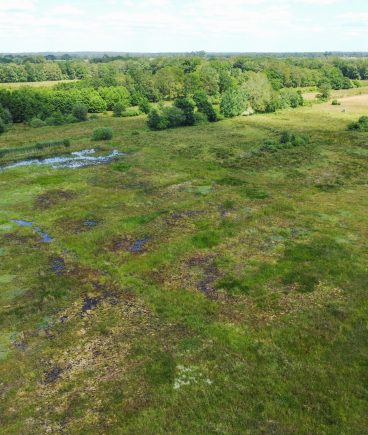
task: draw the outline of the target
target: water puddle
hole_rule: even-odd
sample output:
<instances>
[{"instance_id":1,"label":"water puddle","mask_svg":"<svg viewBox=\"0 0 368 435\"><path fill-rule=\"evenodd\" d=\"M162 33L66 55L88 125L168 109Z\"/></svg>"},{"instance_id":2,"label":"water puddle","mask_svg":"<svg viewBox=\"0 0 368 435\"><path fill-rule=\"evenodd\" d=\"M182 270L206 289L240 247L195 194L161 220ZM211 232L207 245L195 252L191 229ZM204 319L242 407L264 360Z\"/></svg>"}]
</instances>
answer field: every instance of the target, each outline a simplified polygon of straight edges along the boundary
<instances>
[{"instance_id":1,"label":"water puddle","mask_svg":"<svg viewBox=\"0 0 368 435\"><path fill-rule=\"evenodd\" d=\"M114 159L123 154L115 149L109 155L94 155L97 153L93 148L80 151L74 152L67 156L52 157L43 159L29 159L20 161L1 167L2 170L24 166L45 165L50 165L53 169L69 168L74 169L108 163L114 160Z\"/></svg>"},{"instance_id":2,"label":"water puddle","mask_svg":"<svg viewBox=\"0 0 368 435\"><path fill-rule=\"evenodd\" d=\"M38 226L34 226L33 222L22 220L11 220L17 225L23 227L33 227L36 234L39 235L44 243L49 243L53 241L53 238L47 233L41 230Z\"/></svg>"},{"instance_id":3,"label":"water puddle","mask_svg":"<svg viewBox=\"0 0 368 435\"><path fill-rule=\"evenodd\" d=\"M133 244L130 248L129 251L132 253L139 253L143 252L145 245L148 242L149 238L147 237L143 239L141 239L135 240Z\"/></svg>"}]
</instances>

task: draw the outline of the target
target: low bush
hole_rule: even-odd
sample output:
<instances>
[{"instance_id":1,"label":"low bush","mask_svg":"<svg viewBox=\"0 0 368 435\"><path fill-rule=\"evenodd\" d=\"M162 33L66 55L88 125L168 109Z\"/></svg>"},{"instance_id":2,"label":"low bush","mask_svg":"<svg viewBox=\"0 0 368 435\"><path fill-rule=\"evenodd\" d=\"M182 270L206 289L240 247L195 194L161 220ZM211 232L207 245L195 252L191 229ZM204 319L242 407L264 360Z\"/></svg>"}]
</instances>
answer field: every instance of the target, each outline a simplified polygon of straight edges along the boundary
<instances>
[{"instance_id":1,"label":"low bush","mask_svg":"<svg viewBox=\"0 0 368 435\"><path fill-rule=\"evenodd\" d=\"M81 103L78 103L73 106L72 113L73 117L78 121L82 122L87 120L88 112L88 108L85 104Z\"/></svg>"},{"instance_id":2,"label":"low bush","mask_svg":"<svg viewBox=\"0 0 368 435\"><path fill-rule=\"evenodd\" d=\"M5 123L2 119L1 117L0 119L0 134L4 133L6 131L6 127Z\"/></svg>"},{"instance_id":3,"label":"low bush","mask_svg":"<svg viewBox=\"0 0 368 435\"><path fill-rule=\"evenodd\" d=\"M308 135L304 134L299 134L293 133L287 130L281 133L282 134L279 140L273 139L269 139L265 141L263 145L258 149L260 150L253 152L257 154L258 152L273 153L282 150L305 145L309 143L310 139Z\"/></svg>"},{"instance_id":4,"label":"low bush","mask_svg":"<svg viewBox=\"0 0 368 435\"><path fill-rule=\"evenodd\" d=\"M33 118L30 122L30 126L33 128L39 128L43 127L47 125L45 121L44 121L39 118Z\"/></svg>"},{"instance_id":5,"label":"low bush","mask_svg":"<svg viewBox=\"0 0 368 435\"><path fill-rule=\"evenodd\" d=\"M130 117L139 116L141 114L139 109L133 108L129 108L122 112L121 116L124 117Z\"/></svg>"},{"instance_id":6,"label":"low bush","mask_svg":"<svg viewBox=\"0 0 368 435\"><path fill-rule=\"evenodd\" d=\"M116 117L121 117L123 113L126 109L126 106L121 102L117 102L113 107L113 116Z\"/></svg>"},{"instance_id":7,"label":"low bush","mask_svg":"<svg viewBox=\"0 0 368 435\"><path fill-rule=\"evenodd\" d=\"M208 123L208 119L206 114L202 112L196 112L194 116L195 116L195 125L203 124Z\"/></svg>"},{"instance_id":8,"label":"low bush","mask_svg":"<svg viewBox=\"0 0 368 435\"><path fill-rule=\"evenodd\" d=\"M335 99L333 100L332 100L331 104L335 106L337 106L341 105L341 101L340 103L339 101Z\"/></svg>"},{"instance_id":9,"label":"low bush","mask_svg":"<svg viewBox=\"0 0 368 435\"><path fill-rule=\"evenodd\" d=\"M113 132L111 128L102 127L100 128L93 129L92 140L96 141L101 140L111 140L113 136Z\"/></svg>"},{"instance_id":10,"label":"low bush","mask_svg":"<svg viewBox=\"0 0 368 435\"><path fill-rule=\"evenodd\" d=\"M351 130L362 131L367 132L368 130L368 116L361 116L363 117L359 118L358 122L354 122L349 124L348 129Z\"/></svg>"},{"instance_id":11,"label":"low bush","mask_svg":"<svg viewBox=\"0 0 368 435\"><path fill-rule=\"evenodd\" d=\"M148 99L144 97L142 97L139 101L139 110L143 113L147 114L149 113L151 109L151 105Z\"/></svg>"}]
</instances>

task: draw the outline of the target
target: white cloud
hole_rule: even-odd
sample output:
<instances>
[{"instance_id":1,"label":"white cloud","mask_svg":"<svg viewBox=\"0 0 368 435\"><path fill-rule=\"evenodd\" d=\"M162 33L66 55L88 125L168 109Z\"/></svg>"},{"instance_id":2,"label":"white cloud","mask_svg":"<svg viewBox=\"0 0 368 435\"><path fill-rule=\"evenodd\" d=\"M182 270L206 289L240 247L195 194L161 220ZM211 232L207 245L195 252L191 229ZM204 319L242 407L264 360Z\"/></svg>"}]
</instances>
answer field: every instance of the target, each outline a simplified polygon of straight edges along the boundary
<instances>
[{"instance_id":1,"label":"white cloud","mask_svg":"<svg viewBox=\"0 0 368 435\"><path fill-rule=\"evenodd\" d=\"M8 11L9 12L26 11L30 11L35 9L37 3L36 0L0 0L0 12Z\"/></svg>"}]
</instances>

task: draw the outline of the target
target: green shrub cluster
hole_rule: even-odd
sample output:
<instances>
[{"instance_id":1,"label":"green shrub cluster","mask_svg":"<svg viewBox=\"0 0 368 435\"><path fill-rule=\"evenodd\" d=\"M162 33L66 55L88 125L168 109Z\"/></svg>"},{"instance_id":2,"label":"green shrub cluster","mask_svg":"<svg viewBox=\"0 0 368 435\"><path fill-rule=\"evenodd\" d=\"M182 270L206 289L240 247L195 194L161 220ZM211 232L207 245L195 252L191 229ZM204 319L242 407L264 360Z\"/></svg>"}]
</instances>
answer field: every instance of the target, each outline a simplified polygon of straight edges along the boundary
<instances>
[{"instance_id":1,"label":"green shrub cluster","mask_svg":"<svg viewBox=\"0 0 368 435\"><path fill-rule=\"evenodd\" d=\"M272 139L266 140L262 147L258 150L261 152L271 153L279 151L285 149L287 149L308 144L310 140L309 136L305 134L298 134L285 130L282 134L279 140L274 140Z\"/></svg>"},{"instance_id":2,"label":"green shrub cluster","mask_svg":"<svg viewBox=\"0 0 368 435\"><path fill-rule=\"evenodd\" d=\"M113 132L111 128L102 127L100 128L93 129L92 140L96 141L103 140L111 140L113 136Z\"/></svg>"},{"instance_id":3,"label":"green shrub cluster","mask_svg":"<svg viewBox=\"0 0 368 435\"><path fill-rule=\"evenodd\" d=\"M10 111L7 109L2 107L1 103L0 106L0 134L4 133L12 122L12 117Z\"/></svg>"},{"instance_id":4,"label":"green shrub cluster","mask_svg":"<svg viewBox=\"0 0 368 435\"><path fill-rule=\"evenodd\" d=\"M348 129L351 130L361 131L368 132L368 116L361 116L358 121L349 124Z\"/></svg>"},{"instance_id":5,"label":"green shrub cluster","mask_svg":"<svg viewBox=\"0 0 368 435\"><path fill-rule=\"evenodd\" d=\"M151 130L163 130L169 128L173 128L181 126L190 126L210 121L213 122L218 119L217 115L208 99L206 95L202 93L197 93L195 96L194 101L187 97L181 97L175 100L174 105L169 107L162 105L151 110L148 116L148 125ZM194 112L197 107L198 111Z\"/></svg>"}]
</instances>

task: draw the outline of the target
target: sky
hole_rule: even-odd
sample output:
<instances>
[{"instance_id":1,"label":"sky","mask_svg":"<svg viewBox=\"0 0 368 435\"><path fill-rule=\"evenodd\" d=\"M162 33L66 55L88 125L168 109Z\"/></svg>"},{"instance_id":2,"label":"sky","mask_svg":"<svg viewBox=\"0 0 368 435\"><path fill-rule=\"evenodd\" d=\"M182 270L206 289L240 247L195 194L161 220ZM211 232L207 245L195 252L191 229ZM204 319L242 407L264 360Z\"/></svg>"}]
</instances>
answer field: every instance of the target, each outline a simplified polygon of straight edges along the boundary
<instances>
[{"instance_id":1,"label":"sky","mask_svg":"<svg viewBox=\"0 0 368 435\"><path fill-rule=\"evenodd\" d=\"M0 0L0 52L96 51L149 52L187 52L203 50L210 52L272 52L323 51L368 51L368 0Z\"/></svg>"}]
</instances>

